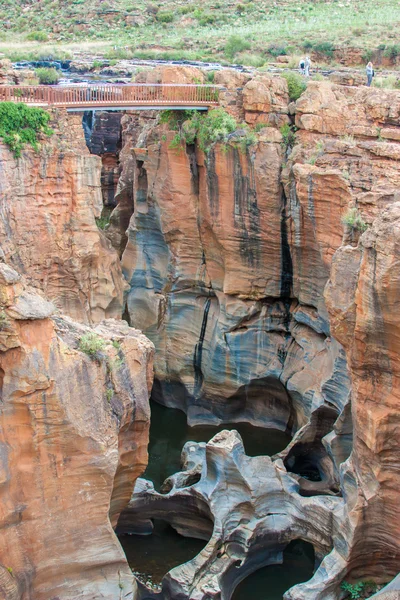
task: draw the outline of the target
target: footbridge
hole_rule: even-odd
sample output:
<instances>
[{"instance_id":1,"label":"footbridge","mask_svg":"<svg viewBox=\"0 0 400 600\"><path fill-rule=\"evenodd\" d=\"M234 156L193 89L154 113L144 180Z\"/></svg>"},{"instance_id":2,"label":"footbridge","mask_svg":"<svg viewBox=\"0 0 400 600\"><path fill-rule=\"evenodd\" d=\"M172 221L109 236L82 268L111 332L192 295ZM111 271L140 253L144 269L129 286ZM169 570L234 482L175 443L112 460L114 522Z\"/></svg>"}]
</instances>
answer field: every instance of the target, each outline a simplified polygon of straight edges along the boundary
<instances>
[{"instance_id":1,"label":"footbridge","mask_svg":"<svg viewBox=\"0 0 400 600\"><path fill-rule=\"evenodd\" d=\"M89 84L79 85L65 85L52 86L43 85L37 86L28 86L8 85L0 86L0 101L22 102L32 106L47 108L64 108L69 112L102 109L112 110L143 109L189 109L206 110L218 105L220 87L211 85L167 84Z\"/></svg>"}]
</instances>

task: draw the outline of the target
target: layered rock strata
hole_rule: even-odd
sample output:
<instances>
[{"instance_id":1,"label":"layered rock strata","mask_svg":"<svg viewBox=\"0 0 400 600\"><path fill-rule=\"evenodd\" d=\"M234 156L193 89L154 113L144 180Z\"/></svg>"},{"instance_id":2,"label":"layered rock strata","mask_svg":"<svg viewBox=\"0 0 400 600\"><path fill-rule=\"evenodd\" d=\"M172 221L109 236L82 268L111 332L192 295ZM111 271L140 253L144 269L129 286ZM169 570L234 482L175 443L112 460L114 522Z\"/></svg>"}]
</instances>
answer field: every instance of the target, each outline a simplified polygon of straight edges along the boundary
<instances>
[{"instance_id":1,"label":"layered rock strata","mask_svg":"<svg viewBox=\"0 0 400 600\"><path fill-rule=\"evenodd\" d=\"M235 139L213 147L206 156L196 146L169 147L174 134L159 126L146 134L137 153L134 171L135 210L128 231L128 241L122 260L124 273L131 286L126 303L131 322L146 331L157 347L155 399L186 410L190 423L244 420L263 425L286 428L296 434L290 446L272 463L275 470L285 467L301 498L309 497L313 507L321 495L342 493L340 525L342 537L332 528L333 544L311 581L294 588L286 597L331 600L339 598L341 580L365 578L385 582L397 573L399 556L395 501L400 485L398 478L398 411L396 307L397 271L397 191L399 183L400 93L311 81L294 107L284 95L285 84L262 76L258 83L239 74L233 83L227 75L225 102L232 114L251 123L269 124L259 133L257 143L241 152ZM301 472L307 464L316 467L320 481L305 480ZM298 130L295 137L279 127L290 119L292 113ZM200 528L206 530L204 515L208 511L195 502ZM197 598L214 597L207 585ZM195 529L193 514L187 518Z\"/></svg>"},{"instance_id":2,"label":"layered rock strata","mask_svg":"<svg viewBox=\"0 0 400 600\"><path fill-rule=\"evenodd\" d=\"M43 140L38 154L26 147L21 158L16 159L5 145L0 146L1 185L0 190L0 238L3 255L10 264L29 279L31 284L43 290L59 309L73 318L88 323L96 323L105 318L120 318L123 311L123 294L125 287L117 254L96 224L95 218L100 216L103 207L100 183L100 158L90 155L85 143L80 115L73 115L57 111L53 115L54 135Z\"/></svg>"},{"instance_id":3,"label":"layered rock strata","mask_svg":"<svg viewBox=\"0 0 400 600\"><path fill-rule=\"evenodd\" d=\"M90 357L79 350L79 340L91 330L68 319L54 314L54 306L32 289L24 286L20 276L10 267L2 263L0 267L0 363L1 385L0 418L0 597L9 600L65 600L134 597L135 585L123 552L113 531L120 512L129 500L135 480L146 467L149 419L148 397L152 383L152 343L122 321L108 320L102 322L95 331L102 341L95 356Z\"/></svg>"}]
</instances>

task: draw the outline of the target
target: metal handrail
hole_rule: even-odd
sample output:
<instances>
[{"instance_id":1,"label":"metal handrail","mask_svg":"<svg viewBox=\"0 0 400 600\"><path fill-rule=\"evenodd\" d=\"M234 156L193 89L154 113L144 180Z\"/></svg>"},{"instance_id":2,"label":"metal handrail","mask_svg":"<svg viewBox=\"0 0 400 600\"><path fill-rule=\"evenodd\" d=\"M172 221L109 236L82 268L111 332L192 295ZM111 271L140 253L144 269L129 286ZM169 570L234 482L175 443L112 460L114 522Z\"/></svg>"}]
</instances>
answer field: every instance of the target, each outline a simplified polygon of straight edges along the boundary
<instances>
[{"instance_id":1,"label":"metal handrail","mask_svg":"<svg viewBox=\"0 0 400 600\"><path fill-rule=\"evenodd\" d=\"M20 102L44 106L69 107L90 105L109 106L139 105L144 106L161 105L165 104L174 105L212 106L218 104L220 86L208 85L176 84L96 84L84 86L79 85L73 86L50 86L44 85L32 86L5 85L0 87L0 101Z\"/></svg>"}]
</instances>

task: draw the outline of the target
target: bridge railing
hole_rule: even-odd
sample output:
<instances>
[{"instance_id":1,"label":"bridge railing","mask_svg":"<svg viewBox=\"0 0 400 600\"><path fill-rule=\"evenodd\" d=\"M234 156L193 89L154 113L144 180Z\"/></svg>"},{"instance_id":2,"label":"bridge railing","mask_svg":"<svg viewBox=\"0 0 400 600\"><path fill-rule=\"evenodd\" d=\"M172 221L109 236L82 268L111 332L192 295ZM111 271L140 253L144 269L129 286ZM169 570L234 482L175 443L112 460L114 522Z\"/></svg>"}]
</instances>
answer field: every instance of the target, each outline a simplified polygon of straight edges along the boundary
<instances>
[{"instance_id":1,"label":"bridge railing","mask_svg":"<svg viewBox=\"0 0 400 600\"><path fill-rule=\"evenodd\" d=\"M107 106L136 105L204 105L208 106L218 104L219 92L218 86L208 85L162 84L133 84L107 85L72 86L0 86L0 101L22 102L29 104L66 107L91 105Z\"/></svg>"}]
</instances>

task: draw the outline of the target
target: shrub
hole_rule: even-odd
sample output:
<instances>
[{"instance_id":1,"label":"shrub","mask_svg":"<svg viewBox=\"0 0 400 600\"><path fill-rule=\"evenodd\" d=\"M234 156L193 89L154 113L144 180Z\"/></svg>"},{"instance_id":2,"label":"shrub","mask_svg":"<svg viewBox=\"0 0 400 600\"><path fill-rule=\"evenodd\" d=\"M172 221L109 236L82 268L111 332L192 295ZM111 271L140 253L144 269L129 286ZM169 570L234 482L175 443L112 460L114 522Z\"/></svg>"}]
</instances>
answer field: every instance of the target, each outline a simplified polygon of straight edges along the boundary
<instances>
[{"instance_id":1,"label":"shrub","mask_svg":"<svg viewBox=\"0 0 400 600\"><path fill-rule=\"evenodd\" d=\"M295 140L295 132L290 125L286 123L280 129L281 134L283 139L283 145L287 148L291 147L294 144Z\"/></svg>"},{"instance_id":2,"label":"shrub","mask_svg":"<svg viewBox=\"0 0 400 600\"><path fill-rule=\"evenodd\" d=\"M34 31L29 33L25 38L29 41L33 41L46 42L48 41L48 37L46 33L42 31Z\"/></svg>"},{"instance_id":3,"label":"shrub","mask_svg":"<svg viewBox=\"0 0 400 600\"><path fill-rule=\"evenodd\" d=\"M251 45L248 41L244 40L241 36L233 35L229 37L225 46L225 55L230 59L234 59L235 55L239 53L250 49Z\"/></svg>"},{"instance_id":4,"label":"shrub","mask_svg":"<svg viewBox=\"0 0 400 600\"><path fill-rule=\"evenodd\" d=\"M105 230L109 224L110 220L110 215L101 215L101 217L95 219L97 227L102 230Z\"/></svg>"},{"instance_id":5,"label":"shrub","mask_svg":"<svg viewBox=\"0 0 400 600\"><path fill-rule=\"evenodd\" d=\"M54 85L58 83L59 79L59 72L54 68L49 68L43 67L35 70L35 73L39 80L39 83L43 85Z\"/></svg>"},{"instance_id":6,"label":"shrub","mask_svg":"<svg viewBox=\"0 0 400 600\"><path fill-rule=\"evenodd\" d=\"M351 584L345 581L341 583L341 588L346 592L347 592L352 600L357 600L361 598L361 594L364 586L363 582L355 583L357 584Z\"/></svg>"},{"instance_id":7,"label":"shrub","mask_svg":"<svg viewBox=\"0 0 400 600\"><path fill-rule=\"evenodd\" d=\"M204 26L208 26L206 25L213 24L216 20L216 16L210 13L203 13L198 19L199 25Z\"/></svg>"},{"instance_id":8,"label":"shrub","mask_svg":"<svg viewBox=\"0 0 400 600\"><path fill-rule=\"evenodd\" d=\"M392 46L387 46L384 51L384 56L390 58L391 60L395 60L400 53L400 45L390 45Z\"/></svg>"},{"instance_id":9,"label":"shrub","mask_svg":"<svg viewBox=\"0 0 400 600\"><path fill-rule=\"evenodd\" d=\"M93 332L88 332L81 337L79 343L79 350L83 352L92 358L97 356L98 352L101 352L104 348L106 344L105 340L103 339Z\"/></svg>"},{"instance_id":10,"label":"shrub","mask_svg":"<svg viewBox=\"0 0 400 600\"><path fill-rule=\"evenodd\" d=\"M362 232L366 231L368 225L364 221L357 208L353 207L348 210L342 217L342 223L347 226L354 230ZM342 587L345 589L343 586L345 584L349 586L352 584L347 584L347 582L343 582Z\"/></svg>"},{"instance_id":11,"label":"shrub","mask_svg":"<svg viewBox=\"0 0 400 600\"><path fill-rule=\"evenodd\" d=\"M295 73L283 73L282 76L286 79L289 93L289 97L291 101L296 101L301 95L305 90L307 86L305 81L299 74Z\"/></svg>"},{"instance_id":12,"label":"shrub","mask_svg":"<svg viewBox=\"0 0 400 600\"><path fill-rule=\"evenodd\" d=\"M315 43L313 46L314 51L315 51L328 57L331 58L333 57L335 47L334 46L331 42L318 42L320 43Z\"/></svg>"},{"instance_id":13,"label":"shrub","mask_svg":"<svg viewBox=\"0 0 400 600\"><path fill-rule=\"evenodd\" d=\"M206 79L208 83L213 84L215 81L215 71L208 71L206 75Z\"/></svg>"},{"instance_id":14,"label":"shrub","mask_svg":"<svg viewBox=\"0 0 400 600\"><path fill-rule=\"evenodd\" d=\"M265 59L260 55L258 54L242 53L237 57L237 61L241 64L247 66L252 66L257 68L263 66L265 62Z\"/></svg>"},{"instance_id":15,"label":"shrub","mask_svg":"<svg viewBox=\"0 0 400 600\"><path fill-rule=\"evenodd\" d=\"M208 112L206 115L200 115L197 111L194 115L191 120L184 123L183 128L184 135L187 143L193 143L197 137L200 149L207 152L212 145L219 141L225 141L228 135L237 129L237 125L234 117L230 115L222 108L218 108Z\"/></svg>"},{"instance_id":16,"label":"shrub","mask_svg":"<svg viewBox=\"0 0 400 600\"><path fill-rule=\"evenodd\" d=\"M174 16L173 12L169 11L159 11L156 16L157 21L161 22L162 23L169 23L173 21L174 20Z\"/></svg>"},{"instance_id":17,"label":"shrub","mask_svg":"<svg viewBox=\"0 0 400 600\"><path fill-rule=\"evenodd\" d=\"M9 323L7 315L4 310L5 309L1 309L0 312L0 331L6 329Z\"/></svg>"},{"instance_id":18,"label":"shrub","mask_svg":"<svg viewBox=\"0 0 400 600\"><path fill-rule=\"evenodd\" d=\"M237 124L234 118L230 115L222 108L217 108L209 111L207 114L201 114L196 111L165 111L159 121L163 123L168 123L169 128L177 132L170 144L171 147L179 147L183 141L188 144L193 144L197 138L200 149L207 153L211 146L218 141L225 141L230 134L237 130Z\"/></svg>"},{"instance_id":19,"label":"shrub","mask_svg":"<svg viewBox=\"0 0 400 600\"><path fill-rule=\"evenodd\" d=\"M2 102L0 105L0 136L14 153L15 157L19 157L25 144L29 144L36 150L38 150L38 139L41 134L50 135L54 132L47 126L51 115L41 108L29 107L22 103Z\"/></svg>"},{"instance_id":20,"label":"shrub","mask_svg":"<svg viewBox=\"0 0 400 600\"><path fill-rule=\"evenodd\" d=\"M286 47L285 46L281 46L274 44L269 47L267 51L269 54L275 57L283 55L287 55L288 52Z\"/></svg>"}]
</instances>

